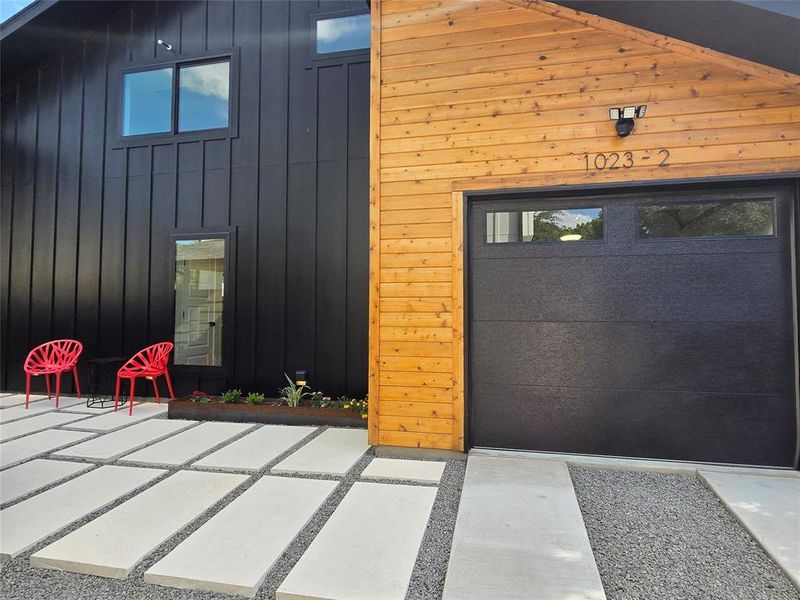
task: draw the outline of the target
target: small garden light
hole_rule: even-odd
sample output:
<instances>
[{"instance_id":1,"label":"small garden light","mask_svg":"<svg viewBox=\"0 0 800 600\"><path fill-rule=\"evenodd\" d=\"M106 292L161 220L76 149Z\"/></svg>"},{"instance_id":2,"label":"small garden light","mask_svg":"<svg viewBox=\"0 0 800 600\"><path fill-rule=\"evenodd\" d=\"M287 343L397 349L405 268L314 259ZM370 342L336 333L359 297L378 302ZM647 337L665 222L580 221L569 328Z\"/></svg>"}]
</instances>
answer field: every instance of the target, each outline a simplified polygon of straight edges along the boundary
<instances>
[{"instance_id":1,"label":"small garden light","mask_svg":"<svg viewBox=\"0 0 800 600\"><path fill-rule=\"evenodd\" d=\"M308 381L308 370L297 370L295 374L295 384L298 386L306 386Z\"/></svg>"},{"instance_id":2,"label":"small garden light","mask_svg":"<svg viewBox=\"0 0 800 600\"><path fill-rule=\"evenodd\" d=\"M638 106L629 106L621 108L609 108L609 116L610 120L616 121L616 132L619 137L627 137L634 130L634 118L644 118L646 111L646 105L640 105Z\"/></svg>"}]
</instances>

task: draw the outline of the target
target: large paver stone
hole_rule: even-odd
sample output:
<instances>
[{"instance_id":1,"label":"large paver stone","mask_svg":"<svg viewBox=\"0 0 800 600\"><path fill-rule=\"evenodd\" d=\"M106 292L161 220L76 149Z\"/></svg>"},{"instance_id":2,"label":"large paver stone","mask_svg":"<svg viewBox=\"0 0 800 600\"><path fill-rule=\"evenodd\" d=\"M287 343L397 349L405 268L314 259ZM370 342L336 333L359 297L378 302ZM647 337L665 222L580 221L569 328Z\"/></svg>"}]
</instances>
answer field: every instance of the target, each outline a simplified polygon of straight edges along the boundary
<instances>
[{"instance_id":1,"label":"large paver stone","mask_svg":"<svg viewBox=\"0 0 800 600\"><path fill-rule=\"evenodd\" d=\"M374 458L363 471L361 477L365 479L389 479L413 481L423 483L439 483L443 474L446 463L438 461L429 461L381 458Z\"/></svg>"},{"instance_id":2,"label":"large paver stone","mask_svg":"<svg viewBox=\"0 0 800 600\"><path fill-rule=\"evenodd\" d=\"M180 471L32 555L31 564L35 566L121 579L126 577L137 564L162 543L247 479L245 475Z\"/></svg>"},{"instance_id":3,"label":"large paver stone","mask_svg":"<svg viewBox=\"0 0 800 600\"><path fill-rule=\"evenodd\" d=\"M5 561L14 557L73 522L103 507L163 474L163 470L108 465L101 467L0 511L0 560Z\"/></svg>"},{"instance_id":4,"label":"large paver stone","mask_svg":"<svg viewBox=\"0 0 800 600\"><path fill-rule=\"evenodd\" d=\"M6 394L0 395L0 409L16 406L24 405L25 401L25 395L23 394L10 393ZM46 395L35 395L31 394L30 399L30 403L37 402L48 398Z\"/></svg>"},{"instance_id":5,"label":"large paver stone","mask_svg":"<svg viewBox=\"0 0 800 600\"><path fill-rule=\"evenodd\" d=\"M205 590L254 597L269 570L338 484L332 481L267 476L262 478L146 572L144 577L146 582L179 588Z\"/></svg>"},{"instance_id":6,"label":"large paver stone","mask_svg":"<svg viewBox=\"0 0 800 600\"><path fill-rule=\"evenodd\" d=\"M55 453L56 456L89 459L101 461L109 461L194 425L195 421L156 419L143 422L115 431Z\"/></svg>"},{"instance_id":7,"label":"large paver stone","mask_svg":"<svg viewBox=\"0 0 800 600\"><path fill-rule=\"evenodd\" d=\"M40 414L57 410L55 406L55 399L32 403L29 404L28 408L25 408L24 404L0 410L0 423L7 423L13 421L32 417ZM84 400L71 397L60 397L59 409L66 409L84 403Z\"/></svg>"},{"instance_id":8,"label":"large paver stone","mask_svg":"<svg viewBox=\"0 0 800 600\"><path fill-rule=\"evenodd\" d=\"M277 600L335 599L340 600L403 600L406 595L416 558L424 535L436 494L436 488L419 486L356 482L318 535L278 589L276 596Z\"/></svg>"},{"instance_id":9,"label":"large paver stone","mask_svg":"<svg viewBox=\"0 0 800 600\"><path fill-rule=\"evenodd\" d=\"M256 471L261 469L280 455L315 431L316 427L307 427L276 425L265 425L192 464L194 466L224 470L237 470Z\"/></svg>"},{"instance_id":10,"label":"large paver stone","mask_svg":"<svg viewBox=\"0 0 800 600\"><path fill-rule=\"evenodd\" d=\"M42 454L94 437L94 433L49 429L0 444L0 467L6 468Z\"/></svg>"},{"instance_id":11,"label":"large paver stone","mask_svg":"<svg viewBox=\"0 0 800 600\"><path fill-rule=\"evenodd\" d=\"M73 428L97 431L110 431L161 415L167 411L167 404L163 403L159 404L155 403L142 403L134 406L133 415L128 415L127 406L121 408L117 411L112 410L99 415L91 419L86 420L74 425Z\"/></svg>"},{"instance_id":12,"label":"large paver stone","mask_svg":"<svg viewBox=\"0 0 800 600\"><path fill-rule=\"evenodd\" d=\"M499 458L469 456L443 595L444 600L483 600L487 598L554 600L603 600L605 595L566 464L525 458Z\"/></svg>"},{"instance_id":13,"label":"large paver stone","mask_svg":"<svg viewBox=\"0 0 800 600\"><path fill-rule=\"evenodd\" d=\"M227 440L248 430L253 424L227 423L203 423L195 427L128 455L121 462L127 462L174 466L183 464Z\"/></svg>"},{"instance_id":14,"label":"large paver stone","mask_svg":"<svg viewBox=\"0 0 800 600\"><path fill-rule=\"evenodd\" d=\"M57 427L86 418L85 415L77 414L63 413L59 411L53 411L37 415L33 417L0 424L0 442L8 441L22 436L52 428Z\"/></svg>"},{"instance_id":15,"label":"large paver stone","mask_svg":"<svg viewBox=\"0 0 800 600\"><path fill-rule=\"evenodd\" d=\"M699 475L732 513L759 543L767 553L783 570L796 587L800 588L800 479L703 471L699 471Z\"/></svg>"},{"instance_id":16,"label":"large paver stone","mask_svg":"<svg viewBox=\"0 0 800 600\"><path fill-rule=\"evenodd\" d=\"M314 473L334 475L344 475L361 457L369 448L366 430L358 429L340 429L332 428L325 431L272 468L273 473Z\"/></svg>"},{"instance_id":17,"label":"large paver stone","mask_svg":"<svg viewBox=\"0 0 800 600\"><path fill-rule=\"evenodd\" d=\"M78 463L41 459L37 459L0 472L0 503L7 503L60 480L90 469L94 466L86 463Z\"/></svg>"}]
</instances>

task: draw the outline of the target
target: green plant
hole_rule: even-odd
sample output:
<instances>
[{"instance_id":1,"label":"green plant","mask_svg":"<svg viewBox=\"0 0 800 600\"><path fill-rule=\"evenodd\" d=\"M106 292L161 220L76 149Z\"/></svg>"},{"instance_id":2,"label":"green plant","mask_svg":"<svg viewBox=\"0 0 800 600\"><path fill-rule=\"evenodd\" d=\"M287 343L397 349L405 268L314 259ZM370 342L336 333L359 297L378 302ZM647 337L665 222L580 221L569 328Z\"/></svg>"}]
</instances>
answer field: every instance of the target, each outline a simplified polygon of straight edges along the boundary
<instances>
[{"instance_id":1,"label":"green plant","mask_svg":"<svg viewBox=\"0 0 800 600\"><path fill-rule=\"evenodd\" d=\"M353 398L345 395L334 399L328 396L323 396L322 392L317 392L312 395L311 400L313 406L320 408L334 408L342 410L349 410L358 411L362 418L367 418L368 412L368 398L361 399Z\"/></svg>"},{"instance_id":2,"label":"green plant","mask_svg":"<svg viewBox=\"0 0 800 600\"><path fill-rule=\"evenodd\" d=\"M289 385L279 389L280 399L286 402L288 406L294 408L298 407L303 399L314 396L308 391L308 387L304 385L298 385L289 378L288 375L284 374Z\"/></svg>"},{"instance_id":3,"label":"green plant","mask_svg":"<svg viewBox=\"0 0 800 600\"><path fill-rule=\"evenodd\" d=\"M201 403L210 403L214 400L204 392L199 390L191 393L192 402Z\"/></svg>"},{"instance_id":4,"label":"green plant","mask_svg":"<svg viewBox=\"0 0 800 600\"><path fill-rule=\"evenodd\" d=\"M245 400L246 403L252 405L260 405L265 403L266 399L264 394L260 393L250 392L247 396Z\"/></svg>"},{"instance_id":5,"label":"green plant","mask_svg":"<svg viewBox=\"0 0 800 600\"><path fill-rule=\"evenodd\" d=\"M237 401L243 394L240 389L233 389L225 391L220 398L222 403L233 403Z\"/></svg>"}]
</instances>

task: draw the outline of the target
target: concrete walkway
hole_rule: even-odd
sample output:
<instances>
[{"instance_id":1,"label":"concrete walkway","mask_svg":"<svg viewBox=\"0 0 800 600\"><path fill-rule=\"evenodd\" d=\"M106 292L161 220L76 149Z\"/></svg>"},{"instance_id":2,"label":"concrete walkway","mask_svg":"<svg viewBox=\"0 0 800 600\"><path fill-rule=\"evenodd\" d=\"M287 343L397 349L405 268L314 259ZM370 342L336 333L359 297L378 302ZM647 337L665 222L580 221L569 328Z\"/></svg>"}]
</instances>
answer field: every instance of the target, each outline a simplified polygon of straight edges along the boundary
<instances>
[{"instance_id":1,"label":"concrete walkway","mask_svg":"<svg viewBox=\"0 0 800 600\"><path fill-rule=\"evenodd\" d=\"M777 563L796 587L800 590L800 478L762 476L704 471L699 471L699 476L759 543L770 557Z\"/></svg>"},{"instance_id":2,"label":"concrete walkway","mask_svg":"<svg viewBox=\"0 0 800 600\"><path fill-rule=\"evenodd\" d=\"M566 464L525 458L469 457L443 596L444 600L524 599L551 600L604 600L605 595Z\"/></svg>"}]
</instances>

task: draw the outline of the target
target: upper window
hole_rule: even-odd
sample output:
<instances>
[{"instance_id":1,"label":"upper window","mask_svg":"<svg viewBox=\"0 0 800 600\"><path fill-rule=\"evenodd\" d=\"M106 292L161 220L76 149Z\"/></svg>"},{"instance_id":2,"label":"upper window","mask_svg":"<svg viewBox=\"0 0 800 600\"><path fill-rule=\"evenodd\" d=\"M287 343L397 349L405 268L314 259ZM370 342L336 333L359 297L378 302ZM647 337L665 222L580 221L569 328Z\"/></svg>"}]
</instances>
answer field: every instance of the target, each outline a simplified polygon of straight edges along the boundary
<instances>
[{"instance_id":1,"label":"upper window","mask_svg":"<svg viewBox=\"0 0 800 600\"><path fill-rule=\"evenodd\" d=\"M773 200L747 200L745 201L693 203L681 203L657 205L638 206L639 238L731 237L774 236L775 206Z\"/></svg>"},{"instance_id":2,"label":"upper window","mask_svg":"<svg viewBox=\"0 0 800 600\"><path fill-rule=\"evenodd\" d=\"M173 88L171 68L126 73L124 77L123 86L123 112L122 135L127 136L172 132L172 94Z\"/></svg>"},{"instance_id":3,"label":"upper window","mask_svg":"<svg viewBox=\"0 0 800 600\"><path fill-rule=\"evenodd\" d=\"M574 209L532 211L507 211L487 213L486 230L486 243L501 243L555 241L579 241L602 240L604 236L604 217L602 208L578 208Z\"/></svg>"},{"instance_id":4,"label":"upper window","mask_svg":"<svg viewBox=\"0 0 800 600\"><path fill-rule=\"evenodd\" d=\"M179 63L170 66L129 72L123 75L123 88L121 133L122 137L173 134L230 128L230 99L231 77L230 58L220 60Z\"/></svg>"},{"instance_id":5,"label":"upper window","mask_svg":"<svg viewBox=\"0 0 800 600\"><path fill-rule=\"evenodd\" d=\"M328 18L319 18L316 22L316 54L328 54L370 48L370 14L362 14Z\"/></svg>"}]
</instances>

